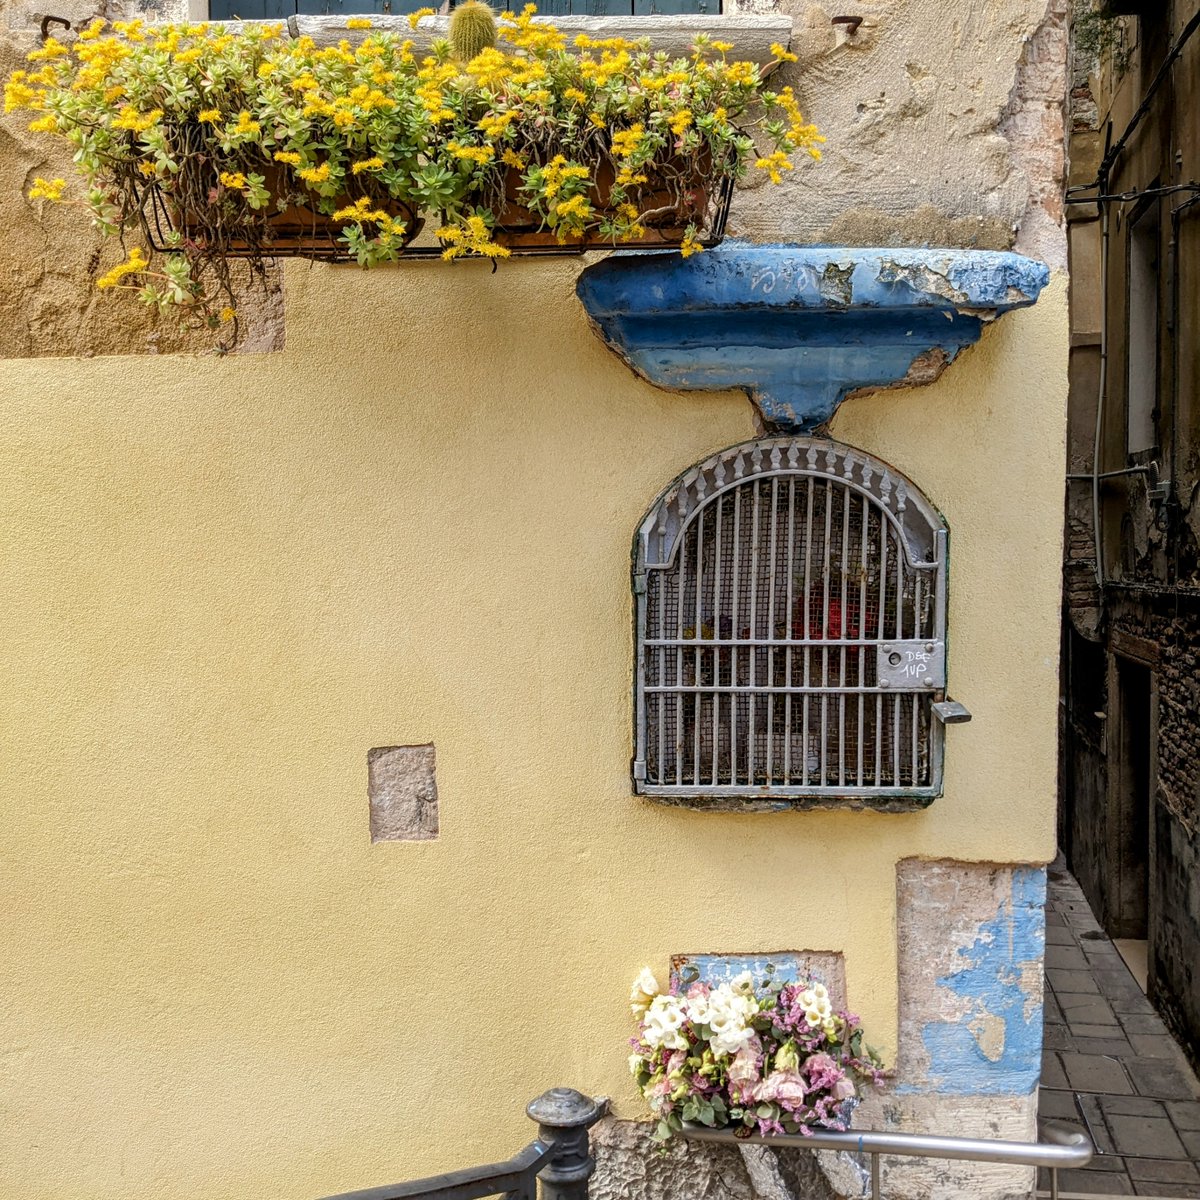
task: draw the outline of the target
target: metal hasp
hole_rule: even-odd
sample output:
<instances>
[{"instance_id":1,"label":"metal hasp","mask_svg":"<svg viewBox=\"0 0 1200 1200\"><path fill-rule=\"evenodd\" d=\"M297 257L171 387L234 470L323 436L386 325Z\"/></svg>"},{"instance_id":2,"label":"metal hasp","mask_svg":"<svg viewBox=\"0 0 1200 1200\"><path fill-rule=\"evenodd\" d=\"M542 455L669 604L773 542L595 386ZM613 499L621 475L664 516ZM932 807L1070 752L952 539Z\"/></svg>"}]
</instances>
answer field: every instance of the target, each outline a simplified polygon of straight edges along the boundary
<instances>
[{"instance_id":1,"label":"metal hasp","mask_svg":"<svg viewBox=\"0 0 1200 1200\"><path fill-rule=\"evenodd\" d=\"M854 390L926 382L980 336L983 325L1009 310L1033 304L1050 277L1047 265L1013 253L943 249L820 248L729 242L701 254L617 253L583 271L576 290L595 327L610 347L651 383L673 390L746 390L772 432L810 432L828 421L842 400Z\"/></svg>"}]
</instances>

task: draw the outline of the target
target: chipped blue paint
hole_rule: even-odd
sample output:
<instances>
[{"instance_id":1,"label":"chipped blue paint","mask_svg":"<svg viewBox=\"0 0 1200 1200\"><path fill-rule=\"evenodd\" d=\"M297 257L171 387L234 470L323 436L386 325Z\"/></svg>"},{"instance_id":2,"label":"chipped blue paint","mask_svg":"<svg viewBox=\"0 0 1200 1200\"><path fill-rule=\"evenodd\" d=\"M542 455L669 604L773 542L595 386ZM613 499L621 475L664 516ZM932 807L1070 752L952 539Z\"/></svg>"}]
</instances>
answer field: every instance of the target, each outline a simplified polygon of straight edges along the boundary
<instances>
[{"instance_id":1,"label":"chipped blue paint","mask_svg":"<svg viewBox=\"0 0 1200 1200\"><path fill-rule=\"evenodd\" d=\"M904 380L918 359L928 355L930 363L947 362L979 338L983 323L1014 308L1033 304L1050 277L1046 265L1012 253L956 250L823 248L729 243L687 259L675 254L647 253L615 254L583 271L577 293L604 339L649 381L665 388L684 390L746 389L770 426L788 432L810 431L828 420L846 394L858 388L888 386Z\"/></svg>"},{"instance_id":2,"label":"chipped blue paint","mask_svg":"<svg viewBox=\"0 0 1200 1200\"><path fill-rule=\"evenodd\" d=\"M1045 934L1044 917L1046 874L1044 867L1014 869L1010 899L1004 903L994 919L981 925L972 946L959 952L966 965L937 982L954 994L954 1008L965 1015L928 1022L921 1032L929 1058L929 1075L919 1082L902 1084L897 1091L990 1095L1026 1095L1037 1087L1040 1071L1043 1014L1040 993Z\"/></svg>"},{"instance_id":3,"label":"chipped blue paint","mask_svg":"<svg viewBox=\"0 0 1200 1200\"><path fill-rule=\"evenodd\" d=\"M671 962L671 981L676 982L682 970L694 967L702 981L715 985L729 981L744 971L750 971L755 983L759 984L766 978L769 967L774 966L773 978L792 984L802 979L806 982L820 982L832 987L836 981L826 977L822 971L805 965L805 958L797 954L784 952L770 955L722 955L706 954L673 956Z\"/></svg>"}]
</instances>

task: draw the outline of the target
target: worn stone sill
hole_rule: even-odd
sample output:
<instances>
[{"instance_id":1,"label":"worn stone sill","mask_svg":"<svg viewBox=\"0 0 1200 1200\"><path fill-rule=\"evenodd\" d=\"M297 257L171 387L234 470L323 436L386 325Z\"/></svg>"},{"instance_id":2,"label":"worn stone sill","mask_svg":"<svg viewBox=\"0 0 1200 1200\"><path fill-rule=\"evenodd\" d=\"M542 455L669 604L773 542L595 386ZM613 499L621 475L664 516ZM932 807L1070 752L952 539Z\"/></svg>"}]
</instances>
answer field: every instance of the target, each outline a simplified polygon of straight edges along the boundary
<instances>
[{"instance_id":1,"label":"worn stone sill","mask_svg":"<svg viewBox=\"0 0 1200 1200\"><path fill-rule=\"evenodd\" d=\"M863 811L887 813L906 813L922 811L930 806L941 793L928 791L905 795L887 795L871 796L857 795L809 797L715 795L711 796L659 794L643 791L638 793L643 799L671 807L707 812L757 814L795 811Z\"/></svg>"},{"instance_id":2,"label":"worn stone sill","mask_svg":"<svg viewBox=\"0 0 1200 1200\"><path fill-rule=\"evenodd\" d=\"M631 40L649 39L652 51L663 51L672 57L686 57L697 32L734 44L733 58L754 62L761 67L775 61L771 44L791 45L792 17L784 13L754 14L732 13L723 15L677 14L639 17L625 16L566 16L534 18L540 22L553 23L566 37L569 47L580 33L598 39L622 37ZM413 41L416 53L426 52L434 39L447 37L449 16L423 17L414 31L405 15L372 15L372 31L347 30L345 16L299 15L288 18L288 27L292 37L309 36L320 46L335 45L344 38L356 45L369 32L391 32Z\"/></svg>"},{"instance_id":3,"label":"worn stone sill","mask_svg":"<svg viewBox=\"0 0 1200 1200\"><path fill-rule=\"evenodd\" d=\"M729 243L686 259L677 254L619 252L583 271L576 290L600 337L638 373L657 386L679 391L745 389L770 429L789 433L810 432L826 423L850 393L931 382L967 346L978 340L984 324L1011 310L1033 304L1050 277L1047 265L1014 253L970 250L813 247Z\"/></svg>"}]
</instances>

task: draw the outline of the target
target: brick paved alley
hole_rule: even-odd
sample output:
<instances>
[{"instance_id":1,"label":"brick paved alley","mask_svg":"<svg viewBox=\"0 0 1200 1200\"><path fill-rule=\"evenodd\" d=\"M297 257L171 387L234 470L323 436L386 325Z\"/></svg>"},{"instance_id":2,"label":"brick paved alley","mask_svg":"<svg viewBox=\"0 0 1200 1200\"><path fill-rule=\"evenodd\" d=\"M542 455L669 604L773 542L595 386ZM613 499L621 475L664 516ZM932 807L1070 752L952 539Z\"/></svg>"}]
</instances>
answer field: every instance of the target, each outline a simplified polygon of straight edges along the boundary
<instances>
[{"instance_id":1,"label":"brick paved alley","mask_svg":"<svg viewBox=\"0 0 1200 1200\"><path fill-rule=\"evenodd\" d=\"M1079 886L1060 861L1050 868L1047 900L1045 1034L1039 1117L1075 1124L1091 1136L1098 1153L1087 1169L1060 1171L1059 1183L1062 1193L1129 1195L1200 1199L1200 1084L1115 946L1099 926Z\"/></svg>"}]
</instances>

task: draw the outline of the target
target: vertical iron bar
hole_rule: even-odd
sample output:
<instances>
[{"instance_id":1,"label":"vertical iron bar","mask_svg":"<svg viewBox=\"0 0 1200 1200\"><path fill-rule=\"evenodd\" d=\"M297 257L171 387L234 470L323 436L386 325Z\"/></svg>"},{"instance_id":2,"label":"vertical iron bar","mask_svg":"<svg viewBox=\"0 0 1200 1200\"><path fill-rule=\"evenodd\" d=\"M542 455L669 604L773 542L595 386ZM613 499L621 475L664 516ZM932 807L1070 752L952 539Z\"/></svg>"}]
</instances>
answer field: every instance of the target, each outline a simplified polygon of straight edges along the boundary
<instances>
[{"instance_id":1,"label":"vertical iron bar","mask_svg":"<svg viewBox=\"0 0 1200 1200\"><path fill-rule=\"evenodd\" d=\"M675 762L676 786L683 784L682 765L684 749L683 716L683 658L685 589L687 558L686 551L686 531L681 535L678 552L679 558L679 566L675 639L676 643L676 659L675 682L676 689Z\"/></svg>"},{"instance_id":2,"label":"vertical iron bar","mask_svg":"<svg viewBox=\"0 0 1200 1200\"><path fill-rule=\"evenodd\" d=\"M774 661L776 633L775 613L776 609L777 572L776 568L778 509L778 476L772 476L768 585L768 612L766 682L769 688L775 686ZM769 786L773 779L774 764L773 749L774 723L774 691L768 691L767 699L765 766L765 781Z\"/></svg>"},{"instance_id":3,"label":"vertical iron bar","mask_svg":"<svg viewBox=\"0 0 1200 1200\"><path fill-rule=\"evenodd\" d=\"M705 508L701 507L697 520L695 575L695 593L696 597L693 629L695 666L694 685L693 756L693 785L700 785L700 756L702 700L702 652L700 644L703 637L702 596L703 570L702 566Z\"/></svg>"},{"instance_id":4,"label":"vertical iron bar","mask_svg":"<svg viewBox=\"0 0 1200 1200\"><path fill-rule=\"evenodd\" d=\"M1059 1192L1057 1168L1052 1166L1050 1169L1050 1194L1051 1200L1059 1200Z\"/></svg>"},{"instance_id":5,"label":"vertical iron bar","mask_svg":"<svg viewBox=\"0 0 1200 1200\"><path fill-rule=\"evenodd\" d=\"M881 1200L880 1160L878 1153L872 1153L871 1160L871 1200Z\"/></svg>"},{"instance_id":6,"label":"vertical iron bar","mask_svg":"<svg viewBox=\"0 0 1200 1200\"><path fill-rule=\"evenodd\" d=\"M832 518L832 481L827 478L825 493L825 511L823 561L822 666L822 689L829 688L829 618ZM823 690L821 697L820 787L828 784L827 748L828 742L828 692Z\"/></svg>"},{"instance_id":7,"label":"vertical iron bar","mask_svg":"<svg viewBox=\"0 0 1200 1200\"><path fill-rule=\"evenodd\" d=\"M897 531L895 553L896 581L896 597L895 638L900 641L903 637L903 549L899 533ZM900 696L893 694L892 702L893 782L896 787L901 787L901 769L900 712L901 701Z\"/></svg>"},{"instance_id":8,"label":"vertical iron bar","mask_svg":"<svg viewBox=\"0 0 1200 1200\"><path fill-rule=\"evenodd\" d=\"M860 566L860 591L858 621L858 633L859 639L857 680L858 688L857 765L857 786L863 786L865 659L865 648L862 643L868 636L866 627L867 611L867 550L870 520L870 505L865 493L862 498L862 526L859 532Z\"/></svg>"},{"instance_id":9,"label":"vertical iron bar","mask_svg":"<svg viewBox=\"0 0 1200 1200\"><path fill-rule=\"evenodd\" d=\"M887 570L888 522L882 510L880 516L880 570L877 589L878 593L878 605L877 642L881 644L885 637L885 622L887 587ZM875 730L875 772L874 785L878 787L882 786L883 708L883 696L877 680Z\"/></svg>"},{"instance_id":10,"label":"vertical iron bar","mask_svg":"<svg viewBox=\"0 0 1200 1200\"><path fill-rule=\"evenodd\" d=\"M732 544L733 566L731 613L731 633L735 642L740 636L739 628L740 572L742 552L740 512L743 487L739 486L734 489L733 540ZM737 753L739 734L739 718L738 693L734 689L730 696L730 785L737 785ZM736 644L731 647L730 686L735 689L738 683L739 649Z\"/></svg>"},{"instance_id":11,"label":"vertical iron bar","mask_svg":"<svg viewBox=\"0 0 1200 1200\"><path fill-rule=\"evenodd\" d=\"M723 529L723 509L725 497L722 493L717 500L715 527L715 547L713 577L713 643L712 652L714 676L713 681L714 690L711 695L712 713L712 766L710 783L715 786L720 782L718 778L719 718L721 674L721 652L718 644L721 636L720 602L721 598L721 564Z\"/></svg>"},{"instance_id":12,"label":"vertical iron bar","mask_svg":"<svg viewBox=\"0 0 1200 1200\"><path fill-rule=\"evenodd\" d=\"M656 758L655 782L667 783L664 760L666 752L665 743L665 710L667 702L667 693L660 693L655 697L658 719L658 746ZM662 640L666 639L667 621L665 610L667 576L665 572L657 571L649 573L655 578L655 605L657 636ZM666 684L666 648L661 643L658 649L658 677L656 681L660 687Z\"/></svg>"},{"instance_id":13,"label":"vertical iron bar","mask_svg":"<svg viewBox=\"0 0 1200 1200\"><path fill-rule=\"evenodd\" d=\"M842 643L839 652L839 669L838 686L844 688L847 684L847 657L846 640L849 636L848 592L849 542L851 490L843 484L842 489L843 508L841 554L841 591L840 595L841 613L841 624L840 635ZM838 745L838 785L845 786L845 752L846 693L841 691L838 698L839 716Z\"/></svg>"},{"instance_id":14,"label":"vertical iron bar","mask_svg":"<svg viewBox=\"0 0 1200 1200\"><path fill-rule=\"evenodd\" d=\"M750 631L748 695L747 784L754 785L754 757L756 733L755 726L755 697L757 648L758 600L760 481L756 476L753 485L750 579Z\"/></svg>"},{"instance_id":15,"label":"vertical iron bar","mask_svg":"<svg viewBox=\"0 0 1200 1200\"><path fill-rule=\"evenodd\" d=\"M811 646L807 643L810 636L811 594L811 559L814 505L814 477L810 475L805 477L806 497L806 512L803 603L804 609L803 625L805 644L803 648L803 685L804 689L802 705L803 739L803 765L802 786L809 785L810 706L810 695L807 689L810 685Z\"/></svg>"},{"instance_id":16,"label":"vertical iron bar","mask_svg":"<svg viewBox=\"0 0 1200 1200\"><path fill-rule=\"evenodd\" d=\"M785 732L783 774L784 783L790 785L792 777L791 749L792 743L792 696L790 690L793 684L792 673L793 648L791 643L795 636L794 588L795 526L795 476L789 476L788 487L788 545L786 563L787 578L786 589L786 634L788 642L785 652L785 684L788 690L785 694L784 709Z\"/></svg>"},{"instance_id":17,"label":"vertical iron bar","mask_svg":"<svg viewBox=\"0 0 1200 1200\"><path fill-rule=\"evenodd\" d=\"M914 787L918 785L919 736L918 719L918 712L922 702L920 693L913 692L911 730L911 782ZM914 623L913 636L919 641L922 636L921 607L922 578L919 570L914 575Z\"/></svg>"}]
</instances>

